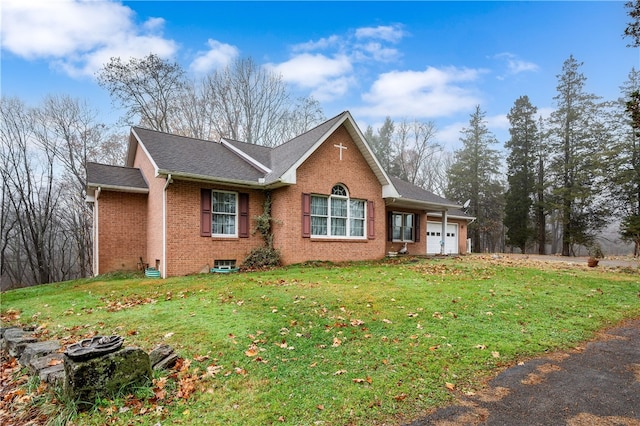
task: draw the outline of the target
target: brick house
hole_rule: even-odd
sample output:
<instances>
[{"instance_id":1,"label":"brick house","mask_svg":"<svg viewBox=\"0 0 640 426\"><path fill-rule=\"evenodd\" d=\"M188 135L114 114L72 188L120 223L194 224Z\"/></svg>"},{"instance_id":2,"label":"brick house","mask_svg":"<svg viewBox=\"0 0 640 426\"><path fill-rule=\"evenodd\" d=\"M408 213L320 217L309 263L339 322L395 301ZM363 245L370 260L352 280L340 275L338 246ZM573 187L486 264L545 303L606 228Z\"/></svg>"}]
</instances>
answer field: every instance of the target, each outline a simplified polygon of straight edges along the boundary
<instances>
[{"instance_id":1,"label":"brick house","mask_svg":"<svg viewBox=\"0 0 640 426\"><path fill-rule=\"evenodd\" d=\"M250 250L263 244L261 236L254 231L254 217L262 213L267 192L271 195L274 246L280 250L282 263L289 264L312 260L342 261L379 259L391 251L397 251L406 243L409 254L465 254L467 246L467 225L471 219L459 210L460 206L425 190L387 175L380 165L349 112L344 112L311 130L275 148L260 146L227 139L215 142L174 135L136 127L131 128L126 167L87 163L87 197L94 210L94 272L99 275L110 271L136 269L141 258L165 277L208 271L210 267L239 266Z\"/></svg>"}]
</instances>

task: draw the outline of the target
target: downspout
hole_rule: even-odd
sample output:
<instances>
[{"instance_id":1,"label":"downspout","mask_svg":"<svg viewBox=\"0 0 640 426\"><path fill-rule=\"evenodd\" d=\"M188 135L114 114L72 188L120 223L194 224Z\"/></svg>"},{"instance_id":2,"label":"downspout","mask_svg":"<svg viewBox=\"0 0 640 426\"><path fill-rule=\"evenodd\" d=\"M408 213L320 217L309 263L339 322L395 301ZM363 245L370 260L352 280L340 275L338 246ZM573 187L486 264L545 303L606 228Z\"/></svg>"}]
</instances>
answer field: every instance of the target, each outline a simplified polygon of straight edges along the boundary
<instances>
[{"instance_id":1,"label":"downspout","mask_svg":"<svg viewBox=\"0 0 640 426\"><path fill-rule=\"evenodd\" d=\"M168 187L172 182L172 175L168 174L166 182L163 189L163 217L162 230L163 234L162 239L162 278L166 278L167 268L166 264L167 262L167 201L166 192Z\"/></svg>"},{"instance_id":2,"label":"downspout","mask_svg":"<svg viewBox=\"0 0 640 426\"><path fill-rule=\"evenodd\" d=\"M93 228L94 232L93 239L93 257L94 255L93 264L93 275L97 276L99 272L99 214L98 201L101 191L100 185L95 192L94 209L93 221L94 221Z\"/></svg>"}]
</instances>

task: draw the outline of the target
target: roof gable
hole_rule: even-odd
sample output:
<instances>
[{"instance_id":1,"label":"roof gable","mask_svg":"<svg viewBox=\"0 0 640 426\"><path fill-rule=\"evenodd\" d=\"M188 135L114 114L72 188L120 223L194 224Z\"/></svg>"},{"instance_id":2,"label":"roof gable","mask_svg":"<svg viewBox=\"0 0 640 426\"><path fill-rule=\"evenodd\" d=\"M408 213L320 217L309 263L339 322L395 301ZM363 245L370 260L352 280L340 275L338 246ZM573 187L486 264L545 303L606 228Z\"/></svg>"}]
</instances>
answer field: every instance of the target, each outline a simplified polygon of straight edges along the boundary
<instances>
[{"instance_id":1,"label":"roof gable","mask_svg":"<svg viewBox=\"0 0 640 426\"><path fill-rule=\"evenodd\" d=\"M296 180L296 169L315 152L321 144L331 136L340 126L344 125L367 162L385 191L390 195L395 195L395 191L392 186L389 178L373 153L349 112L345 111L297 137L273 149L271 157L272 171L266 177L267 184L278 181L287 184L293 184Z\"/></svg>"}]
</instances>

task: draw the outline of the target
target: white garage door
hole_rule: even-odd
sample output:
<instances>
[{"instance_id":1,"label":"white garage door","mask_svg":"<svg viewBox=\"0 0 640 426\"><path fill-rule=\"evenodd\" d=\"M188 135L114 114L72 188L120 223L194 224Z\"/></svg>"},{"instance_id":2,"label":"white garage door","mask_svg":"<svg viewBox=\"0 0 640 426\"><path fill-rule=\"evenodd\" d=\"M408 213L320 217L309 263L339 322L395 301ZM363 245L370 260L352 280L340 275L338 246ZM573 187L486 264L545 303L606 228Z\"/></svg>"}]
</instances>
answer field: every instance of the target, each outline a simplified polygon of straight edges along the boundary
<instances>
[{"instance_id":1,"label":"white garage door","mask_svg":"<svg viewBox=\"0 0 640 426\"><path fill-rule=\"evenodd\" d=\"M440 246L442 226L442 222L427 222L427 254L440 254ZM447 230L445 242L445 254L458 254L458 224L451 224L447 223Z\"/></svg>"}]
</instances>

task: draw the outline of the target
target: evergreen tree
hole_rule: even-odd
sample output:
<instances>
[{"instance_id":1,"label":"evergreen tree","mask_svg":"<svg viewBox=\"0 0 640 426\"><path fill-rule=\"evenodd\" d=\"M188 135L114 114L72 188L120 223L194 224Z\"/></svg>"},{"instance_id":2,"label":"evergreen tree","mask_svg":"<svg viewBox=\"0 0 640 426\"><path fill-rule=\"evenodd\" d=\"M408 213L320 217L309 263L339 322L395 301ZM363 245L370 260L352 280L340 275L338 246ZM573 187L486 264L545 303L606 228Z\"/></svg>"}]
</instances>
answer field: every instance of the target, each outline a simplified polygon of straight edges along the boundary
<instances>
[{"instance_id":1,"label":"evergreen tree","mask_svg":"<svg viewBox=\"0 0 640 426\"><path fill-rule=\"evenodd\" d=\"M547 186L546 169L548 154L546 148L545 137L545 133L543 129L543 120L540 116L538 130L538 142L536 145L536 170L535 174L536 180L535 189L536 193L534 206L535 216L536 237L538 248L538 253L542 255L546 254L546 235L547 237L546 222L547 215L546 208L546 196Z\"/></svg>"},{"instance_id":2,"label":"evergreen tree","mask_svg":"<svg viewBox=\"0 0 640 426\"><path fill-rule=\"evenodd\" d=\"M553 185L554 207L558 210L562 232L562 256L573 255L575 245L591 246L594 242L595 234L605 223L608 212L607 206L597 199L603 193L602 156L606 138L602 123L597 120L600 111L596 96L585 91L586 78L580 71L581 64L571 55L563 64L562 74L558 75L557 95L553 98L557 101L557 109L551 114L550 123L551 127L550 148L552 157L550 166L553 174Z\"/></svg>"},{"instance_id":3,"label":"evergreen tree","mask_svg":"<svg viewBox=\"0 0 640 426\"><path fill-rule=\"evenodd\" d=\"M538 141L537 127L534 116L538 109L531 104L527 96L521 96L517 100L507 116L510 122L510 140L505 143L505 147L510 151L507 160L507 171L508 189L505 196L505 214L504 223L507 228L507 243L518 248L524 253L528 242L532 239L534 232L531 217L533 198L536 194L535 168L536 152L536 145Z\"/></svg>"},{"instance_id":4,"label":"evergreen tree","mask_svg":"<svg viewBox=\"0 0 640 426\"><path fill-rule=\"evenodd\" d=\"M447 198L461 202L469 199L470 203L468 213L477 218L468 228L472 240L473 250L479 252L495 248L496 240L495 235L500 233L499 227L501 222L503 185L497 179L500 163L500 156L497 150L490 147L498 142L494 135L488 130L485 115L478 104L470 119L469 126L462 130L460 140L464 146L454 152L454 161L448 171L449 180L446 193Z\"/></svg>"},{"instance_id":5,"label":"evergreen tree","mask_svg":"<svg viewBox=\"0 0 640 426\"><path fill-rule=\"evenodd\" d=\"M394 154L392 148L392 139L394 132L394 123L389 116L387 116L382 126L378 129L377 136L374 132L372 127L368 126L364 134L365 138L369 143L378 160L386 172L390 173L392 166Z\"/></svg>"},{"instance_id":6,"label":"evergreen tree","mask_svg":"<svg viewBox=\"0 0 640 426\"><path fill-rule=\"evenodd\" d=\"M618 126L610 148L607 164L609 166L607 175L610 177L613 201L622 221L620 231L623 239L634 242L634 256L640 255L640 72L633 68L626 83L621 88L623 97L618 100L613 120Z\"/></svg>"}]
</instances>

